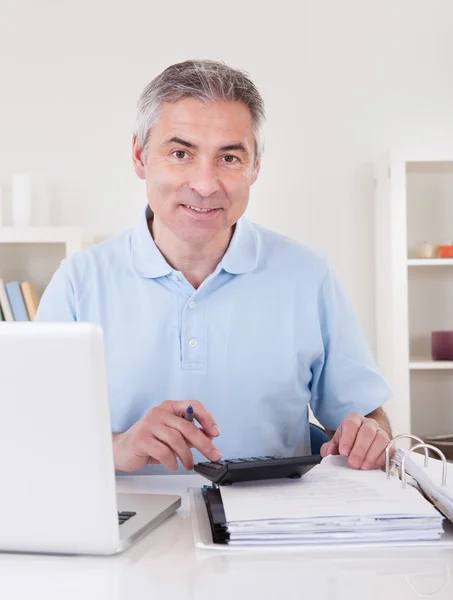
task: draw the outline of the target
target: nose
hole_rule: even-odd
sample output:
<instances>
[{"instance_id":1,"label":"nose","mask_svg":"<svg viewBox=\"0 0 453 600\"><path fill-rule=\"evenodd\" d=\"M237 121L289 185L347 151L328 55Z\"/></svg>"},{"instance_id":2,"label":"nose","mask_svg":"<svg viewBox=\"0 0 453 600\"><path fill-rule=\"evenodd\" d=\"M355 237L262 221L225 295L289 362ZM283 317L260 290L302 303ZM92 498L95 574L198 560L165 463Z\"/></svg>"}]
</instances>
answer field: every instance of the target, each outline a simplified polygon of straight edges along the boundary
<instances>
[{"instance_id":1,"label":"nose","mask_svg":"<svg viewBox=\"0 0 453 600\"><path fill-rule=\"evenodd\" d=\"M201 196L208 197L219 190L220 186L215 167L210 161L199 161L194 167L189 183L190 189L196 191Z\"/></svg>"}]
</instances>

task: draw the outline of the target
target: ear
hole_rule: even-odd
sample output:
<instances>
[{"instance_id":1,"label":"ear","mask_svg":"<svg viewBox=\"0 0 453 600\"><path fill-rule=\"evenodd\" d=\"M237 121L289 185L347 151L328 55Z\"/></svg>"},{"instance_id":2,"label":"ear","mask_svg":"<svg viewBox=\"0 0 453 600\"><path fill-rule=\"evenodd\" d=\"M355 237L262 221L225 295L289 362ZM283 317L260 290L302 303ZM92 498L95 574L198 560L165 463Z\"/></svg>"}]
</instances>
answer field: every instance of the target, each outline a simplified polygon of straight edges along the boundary
<instances>
[{"instance_id":1,"label":"ear","mask_svg":"<svg viewBox=\"0 0 453 600\"><path fill-rule=\"evenodd\" d=\"M133 138L132 149L132 154L134 169L138 177L142 179L146 179L145 172L145 167L144 163L142 159L142 148L138 144L136 136L134 134Z\"/></svg>"},{"instance_id":2,"label":"ear","mask_svg":"<svg viewBox=\"0 0 453 600\"><path fill-rule=\"evenodd\" d=\"M253 173L251 183L250 185L253 185L257 179L260 171L261 165L261 159L258 159L255 164L253 171Z\"/></svg>"}]
</instances>

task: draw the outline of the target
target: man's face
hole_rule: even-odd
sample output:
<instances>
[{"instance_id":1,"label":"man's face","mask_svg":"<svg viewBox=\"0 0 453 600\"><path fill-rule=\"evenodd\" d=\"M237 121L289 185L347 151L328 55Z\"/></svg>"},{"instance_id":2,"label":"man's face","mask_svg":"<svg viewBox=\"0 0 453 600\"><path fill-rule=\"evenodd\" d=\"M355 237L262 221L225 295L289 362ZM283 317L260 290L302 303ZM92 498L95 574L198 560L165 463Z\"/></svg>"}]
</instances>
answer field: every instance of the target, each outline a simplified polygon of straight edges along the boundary
<instances>
[{"instance_id":1,"label":"man's face","mask_svg":"<svg viewBox=\"0 0 453 600\"><path fill-rule=\"evenodd\" d=\"M193 244L204 244L223 234L229 234L231 228L244 213L248 204L250 188L258 176L259 162L255 163L254 142L251 113L243 103L219 101L206 104L193 98L184 98L174 103L164 103L161 108L160 120L150 133L146 163L142 164L140 158L140 149L134 140L134 164L137 175L146 180L147 198L157 224L169 230L180 240Z\"/></svg>"}]
</instances>

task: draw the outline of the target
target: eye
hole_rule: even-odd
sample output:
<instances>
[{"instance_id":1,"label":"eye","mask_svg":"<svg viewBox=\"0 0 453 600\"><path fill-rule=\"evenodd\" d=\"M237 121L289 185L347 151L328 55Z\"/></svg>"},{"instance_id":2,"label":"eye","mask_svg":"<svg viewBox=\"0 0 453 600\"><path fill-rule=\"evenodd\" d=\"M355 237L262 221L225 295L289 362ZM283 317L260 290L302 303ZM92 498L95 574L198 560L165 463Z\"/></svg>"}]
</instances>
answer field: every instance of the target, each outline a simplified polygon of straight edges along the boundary
<instances>
[{"instance_id":1,"label":"eye","mask_svg":"<svg viewBox=\"0 0 453 600\"><path fill-rule=\"evenodd\" d=\"M178 150L173 152L172 151L172 156L173 155L178 159L184 159L184 155L187 155L187 152L185 151Z\"/></svg>"},{"instance_id":2,"label":"eye","mask_svg":"<svg viewBox=\"0 0 453 600\"><path fill-rule=\"evenodd\" d=\"M236 157L231 155L227 155L223 157L228 164L235 164L239 159Z\"/></svg>"}]
</instances>

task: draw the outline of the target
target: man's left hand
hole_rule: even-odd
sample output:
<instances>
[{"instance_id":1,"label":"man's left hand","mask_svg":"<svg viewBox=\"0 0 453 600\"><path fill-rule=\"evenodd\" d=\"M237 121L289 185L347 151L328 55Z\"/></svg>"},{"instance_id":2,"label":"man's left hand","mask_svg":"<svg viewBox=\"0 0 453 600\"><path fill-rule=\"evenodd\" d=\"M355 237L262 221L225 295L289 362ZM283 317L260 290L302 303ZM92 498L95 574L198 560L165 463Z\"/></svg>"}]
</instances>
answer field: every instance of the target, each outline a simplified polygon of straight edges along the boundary
<instances>
[{"instance_id":1,"label":"man's left hand","mask_svg":"<svg viewBox=\"0 0 453 600\"><path fill-rule=\"evenodd\" d=\"M330 441L323 444L320 453L323 458L329 455L340 455L348 457L349 466L355 469L361 469L365 470L381 468L385 463L385 449L390 441L389 435L379 424L375 419L366 417L357 413L352 413L344 418Z\"/></svg>"}]
</instances>

